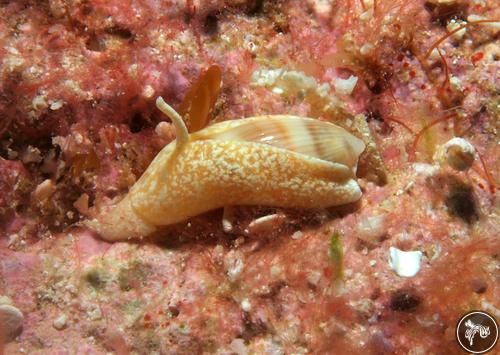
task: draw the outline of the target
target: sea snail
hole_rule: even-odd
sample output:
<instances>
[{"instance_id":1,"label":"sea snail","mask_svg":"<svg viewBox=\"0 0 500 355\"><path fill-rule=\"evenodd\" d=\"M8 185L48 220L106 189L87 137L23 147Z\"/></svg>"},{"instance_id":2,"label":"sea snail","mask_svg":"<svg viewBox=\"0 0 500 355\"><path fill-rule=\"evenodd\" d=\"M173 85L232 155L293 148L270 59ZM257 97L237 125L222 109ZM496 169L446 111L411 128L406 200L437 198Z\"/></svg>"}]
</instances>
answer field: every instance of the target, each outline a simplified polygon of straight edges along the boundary
<instances>
[{"instance_id":1,"label":"sea snail","mask_svg":"<svg viewBox=\"0 0 500 355\"><path fill-rule=\"evenodd\" d=\"M155 105L172 120L176 130L176 139L161 150L141 177L119 203L86 224L107 240L112 241L143 237L153 233L158 227L177 223L210 210L232 205L264 205L280 207L311 208L321 208L354 202L360 198L361 191L355 179L358 158L366 146L362 141L336 125L314 119L287 115L268 115L227 121L211 125L196 132L189 133L183 120L175 110L158 97Z\"/></svg>"}]
</instances>

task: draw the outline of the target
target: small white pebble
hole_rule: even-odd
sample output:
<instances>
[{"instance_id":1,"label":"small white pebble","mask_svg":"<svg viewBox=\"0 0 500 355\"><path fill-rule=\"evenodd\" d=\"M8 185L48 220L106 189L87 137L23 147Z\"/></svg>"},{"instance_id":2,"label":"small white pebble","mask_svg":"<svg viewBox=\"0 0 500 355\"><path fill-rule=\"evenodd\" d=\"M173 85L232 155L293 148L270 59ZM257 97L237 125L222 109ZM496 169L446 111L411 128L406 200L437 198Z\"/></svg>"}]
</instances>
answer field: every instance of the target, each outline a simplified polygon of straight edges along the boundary
<instances>
[{"instance_id":1,"label":"small white pebble","mask_svg":"<svg viewBox=\"0 0 500 355\"><path fill-rule=\"evenodd\" d=\"M223 230L225 233L229 233L233 231L234 217L234 208L229 206L228 207L224 207L223 212L222 222Z\"/></svg>"},{"instance_id":2,"label":"small white pebble","mask_svg":"<svg viewBox=\"0 0 500 355\"><path fill-rule=\"evenodd\" d=\"M241 301L241 307L243 311L248 312L251 310L251 304L247 298L246 298Z\"/></svg>"},{"instance_id":3,"label":"small white pebble","mask_svg":"<svg viewBox=\"0 0 500 355\"><path fill-rule=\"evenodd\" d=\"M299 240L303 236L303 232L301 231L297 231L292 234L291 238L295 240Z\"/></svg>"},{"instance_id":4,"label":"small white pebble","mask_svg":"<svg viewBox=\"0 0 500 355\"><path fill-rule=\"evenodd\" d=\"M29 147L22 153L21 159L25 164L32 163L38 163L42 161L41 151L37 148L31 146L27 146Z\"/></svg>"},{"instance_id":5,"label":"small white pebble","mask_svg":"<svg viewBox=\"0 0 500 355\"><path fill-rule=\"evenodd\" d=\"M46 179L36 187L35 191L33 196L36 201L41 202L45 201L46 200L51 197L54 192L56 191L56 187L54 183L53 183L51 179Z\"/></svg>"},{"instance_id":6,"label":"small white pebble","mask_svg":"<svg viewBox=\"0 0 500 355\"><path fill-rule=\"evenodd\" d=\"M282 88L278 87L274 87L273 89L272 87L272 92L276 94L280 95L284 93L284 90Z\"/></svg>"},{"instance_id":7,"label":"small white pebble","mask_svg":"<svg viewBox=\"0 0 500 355\"><path fill-rule=\"evenodd\" d=\"M234 281L235 280L237 279L243 270L244 269L244 265L243 260L242 260L238 258L234 260L231 266L228 270L227 273L230 279Z\"/></svg>"},{"instance_id":8,"label":"small white pebble","mask_svg":"<svg viewBox=\"0 0 500 355\"><path fill-rule=\"evenodd\" d=\"M245 344L245 343L244 339L238 338L234 339L233 339L230 345L231 350L236 354L239 355L247 355L248 353L247 347Z\"/></svg>"},{"instance_id":9,"label":"small white pebble","mask_svg":"<svg viewBox=\"0 0 500 355\"><path fill-rule=\"evenodd\" d=\"M420 269L420 265L422 257L422 251L410 251L406 252L394 247L390 247L389 254L389 264L391 268L395 271L397 275L404 277L412 277L416 275Z\"/></svg>"},{"instance_id":10,"label":"small white pebble","mask_svg":"<svg viewBox=\"0 0 500 355\"><path fill-rule=\"evenodd\" d=\"M64 101L62 100L55 100L50 103L50 109L54 111L57 110L58 110L63 107L64 103Z\"/></svg>"},{"instance_id":11,"label":"small white pebble","mask_svg":"<svg viewBox=\"0 0 500 355\"><path fill-rule=\"evenodd\" d=\"M272 265L270 268L270 274L272 277L276 277L280 275L282 271L282 267L278 265Z\"/></svg>"},{"instance_id":12,"label":"small white pebble","mask_svg":"<svg viewBox=\"0 0 500 355\"><path fill-rule=\"evenodd\" d=\"M372 44L366 43L360 48L360 52L362 55L366 55L370 53L372 50L374 46Z\"/></svg>"},{"instance_id":13,"label":"small white pebble","mask_svg":"<svg viewBox=\"0 0 500 355\"><path fill-rule=\"evenodd\" d=\"M338 94L345 95L350 95L353 91L357 83L358 79L356 76L351 75L348 79L335 78L334 80L334 84L335 90Z\"/></svg>"},{"instance_id":14,"label":"small white pebble","mask_svg":"<svg viewBox=\"0 0 500 355\"><path fill-rule=\"evenodd\" d=\"M34 97L32 101L32 107L36 110L42 110L46 108L48 106L44 95L38 95Z\"/></svg>"},{"instance_id":15,"label":"small white pebble","mask_svg":"<svg viewBox=\"0 0 500 355\"><path fill-rule=\"evenodd\" d=\"M55 329L60 330L64 329L66 325L67 320L67 316L64 314L61 315L53 321L53 325Z\"/></svg>"},{"instance_id":16,"label":"small white pebble","mask_svg":"<svg viewBox=\"0 0 500 355\"><path fill-rule=\"evenodd\" d=\"M414 163L413 166L413 168L417 174L421 174L425 176L431 176L438 171L438 168L435 166L429 164L423 163Z\"/></svg>"},{"instance_id":17,"label":"small white pebble","mask_svg":"<svg viewBox=\"0 0 500 355\"><path fill-rule=\"evenodd\" d=\"M451 76L449 80L449 82L453 90L459 92L463 91L463 86L461 81L460 78L459 78L455 76Z\"/></svg>"},{"instance_id":18,"label":"small white pebble","mask_svg":"<svg viewBox=\"0 0 500 355\"><path fill-rule=\"evenodd\" d=\"M286 216L282 214L278 213L264 216L256 219L251 222L245 230L248 235L252 235L264 232L267 232L280 226L286 220Z\"/></svg>"},{"instance_id":19,"label":"small white pebble","mask_svg":"<svg viewBox=\"0 0 500 355\"><path fill-rule=\"evenodd\" d=\"M466 24L467 24L467 22L459 20L451 19L448 23L446 27L449 32L451 32ZM452 36L455 40L459 40L462 39L466 32L466 28L462 28L462 29L455 32Z\"/></svg>"},{"instance_id":20,"label":"small white pebble","mask_svg":"<svg viewBox=\"0 0 500 355\"><path fill-rule=\"evenodd\" d=\"M376 264L376 260L373 260L373 259L369 261L369 265L372 267L374 267Z\"/></svg>"},{"instance_id":21,"label":"small white pebble","mask_svg":"<svg viewBox=\"0 0 500 355\"><path fill-rule=\"evenodd\" d=\"M321 280L322 274L322 273L316 270L313 270L307 274L307 280L311 285L316 286L318 285L320 280Z\"/></svg>"},{"instance_id":22,"label":"small white pebble","mask_svg":"<svg viewBox=\"0 0 500 355\"><path fill-rule=\"evenodd\" d=\"M435 61L439 60L441 56L440 57L439 53L441 51L441 53L444 57L445 53L444 50L443 50L439 50L436 48L434 48L431 52L429 56L429 58L431 61Z\"/></svg>"},{"instance_id":23,"label":"small white pebble","mask_svg":"<svg viewBox=\"0 0 500 355\"><path fill-rule=\"evenodd\" d=\"M155 133L160 137L168 141L172 141L175 137L175 129L173 125L173 124L164 121L160 122L159 122L155 128Z\"/></svg>"},{"instance_id":24,"label":"small white pebble","mask_svg":"<svg viewBox=\"0 0 500 355\"><path fill-rule=\"evenodd\" d=\"M155 92L154 88L150 85L145 85L142 91L142 96L146 98L152 98L155 93Z\"/></svg>"},{"instance_id":25,"label":"small white pebble","mask_svg":"<svg viewBox=\"0 0 500 355\"><path fill-rule=\"evenodd\" d=\"M368 216L360 218L356 227L357 236L364 241L372 243L379 242L382 237L387 233L387 227L385 221L385 215L380 215L378 216Z\"/></svg>"}]
</instances>

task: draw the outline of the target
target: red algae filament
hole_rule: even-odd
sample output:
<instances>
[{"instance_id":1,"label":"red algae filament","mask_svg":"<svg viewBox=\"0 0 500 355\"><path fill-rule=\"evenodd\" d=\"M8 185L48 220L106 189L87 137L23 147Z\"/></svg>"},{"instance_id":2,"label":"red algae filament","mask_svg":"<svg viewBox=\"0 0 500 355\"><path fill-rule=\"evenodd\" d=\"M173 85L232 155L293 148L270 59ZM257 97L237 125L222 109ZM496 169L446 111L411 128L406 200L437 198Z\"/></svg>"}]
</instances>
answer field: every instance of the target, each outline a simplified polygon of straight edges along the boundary
<instances>
[{"instance_id":1,"label":"red algae filament","mask_svg":"<svg viewBox=\"0 0 500 355\"><path fill-rule=\"evenodd\" d=\"M453 118L456 116L453 114L451 114L444 117L436 119L429 124L425 126L419 131L415 137L410 153L410 159L413 160L415 156L417 146L420 139L424 132L433 126L441 122L443 122L451 118Z\"/></svg>"},{"instance_id":2,"label":"red algae filament","mask_svg":"<svg viewBox=\"0 0 500 355\"><path fill-rule=\"evenodd\" d=\"M440 50L438 48L438 53L442 62L444 70L445 75L445 79L443 82L441 89L440 89L441 91L448 87L449 83L449 67L447 63L446 59L442 54Z\"/></svg>"},{"instance_id":3,"label":"red algae filament","mask_svg":"<svg viewBox=\"0 0 500 355\"><path fill-rule=\"evenodd\" d=\"M493 179L490 174L488 170L485 162L483 157L479 152L477 148L478 147L473 146L476 151L482 166L487 182L488 180L489 187L491 194L495 194L496 190L496 187Z\"/></svg>"},{"instance_id":4,"label":"red algae filament","mask_svg":"<svg viewBox=\"0 0 500 355\"><path fill-rule=\"evenodd\" d=\"M389 116L387 116L383 119L390 121L395 122L399 124L403 127L408 131L413 134L414 132L409 126L402 121L393 117Z\"/></svg>"},{"instance_id":5,"label":"red algae filament","mask_svg":"<svg viewBox=\"0 0 500 355\"><path fill-rule=\"evenodd\" d=\"M473 64L477 64L475 63L483 59L484 57L484 53L482 52L478 52L476 53L471 56L471 60Z\"/></svg>"}]
</instances>

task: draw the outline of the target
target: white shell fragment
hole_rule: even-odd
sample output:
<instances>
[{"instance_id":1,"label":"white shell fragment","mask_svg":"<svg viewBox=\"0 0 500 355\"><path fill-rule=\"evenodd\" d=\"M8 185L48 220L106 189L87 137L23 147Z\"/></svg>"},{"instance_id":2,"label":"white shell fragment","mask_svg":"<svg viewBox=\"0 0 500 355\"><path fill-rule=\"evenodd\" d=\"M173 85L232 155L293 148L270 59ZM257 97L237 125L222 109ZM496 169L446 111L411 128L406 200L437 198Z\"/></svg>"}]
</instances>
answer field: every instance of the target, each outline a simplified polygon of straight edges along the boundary
<instances>
[{"instance_id":1,"label":"white shell fragment","mask_svg":"<svg viewBox=\"0 0 500 355\"><path fill-rule=\"evenodd\" d=\"M0 328L2 331L6 341L8 342L13 340L17 336L21 333L22 328L23 316L22 312L14 306L7 304L0 304Z\"/></svg>"},{"instance_id":2,"label":"white shell fragment","mask_svg":"<svg viewBox=\"0 0 500 355\"><path fill-rule=\"evenodd\" d=\"M245 234L249 235L253 235L269 231L279 226L286 220L286 216L282 214L278 213L264 216L256 219L251 222L245 230Z\"/></svg>"},{"instance_id":3,"label":"white shell fragment","mask_svg":"<svg viewBox=\"0 0 500 355\"><path fill-rule=\"evenodd\" d=\"M391 268L395 271L398 276L405 277L413 277L419 272L422 256L422 251L410 251L406 252L394 247L390 247L389 256L389 264Z\"/></svg>"},{"instance_id":4,"label":"white shell fragment","mask_svg":"<svg viewBox=\"0 0 500 355\"><path fill-rule=\"evenodd\" d=\"M455 137L440 147L437 151L434 160L441 164L446 163L456 170L461 171L465 171L469 169L472 165L475 159L476 155L476 151L473 145L466 140L459 137Z\"/></svg>"},{"instance_id":5,"label":"white shell fragment","mask_svg":"<svg viewBox=\"0 0 500 355\"><path fill-rule=\"evenodd\" d=\"M385 220L386 216L384 215L379 215L377 216L370 216L362 217L357 224L356 228L357 236L362 240L366 242L372 243L376 243L380 241L383 236L387 234L387 228Z\"/></svg>"},{"instance_id":6,"label":"white shell fragment","mask_svg":"<svg viewBox=\"0 0 500 355\"><path fill-rule=\"evenodd\" d=\"M67 320L67 316L64 314L61 315L53 321L53 327L58 330L61 330L65 328L66 326Z\"/></svg>"},{"instance_id":7,"label":"white shell fragment","mask_svg":"<svg viewBox=\"0 0 500 355\"><path fill-rule=\"evenodd\" d=\"M358 79L358 77L354 76L351 75L348 79L335 78L334 81L334 85L336 93L343 95L350 95L353 91L357 83Z\"/></svg>"}]
</instances>

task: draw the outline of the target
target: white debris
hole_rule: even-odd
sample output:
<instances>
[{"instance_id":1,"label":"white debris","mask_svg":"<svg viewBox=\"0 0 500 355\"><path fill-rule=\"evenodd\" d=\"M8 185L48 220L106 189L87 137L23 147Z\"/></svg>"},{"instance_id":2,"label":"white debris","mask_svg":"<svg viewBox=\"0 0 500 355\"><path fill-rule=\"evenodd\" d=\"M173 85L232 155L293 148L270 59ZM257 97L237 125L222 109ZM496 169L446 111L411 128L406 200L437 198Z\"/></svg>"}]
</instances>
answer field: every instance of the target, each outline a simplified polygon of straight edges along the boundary
<instances>
[{"instance_id":1,"label":"white debris","mask_svg":"<svg viewBox=\"0 0 500 355\"><path fill-rule=\"evenodd\" d=\"M27 146L29 147L22 153L21 159L25 164L34 163L39 163L43 160L42 159L41 151L37 148L31 146Z\"/></svg>"},{"instance_id":2,"label":"white debris","mask_svg":"<svg viewBox=\"0 0 500 355\"><path fill-rule=\"evenodd\" d=\"M429 56L429 59L434 62L440 59L440 57L441 57L439 53L441 52L441 53L444 57L445 53L444 50L439 50L436 48L434 48L431 52Z\"/></svg>"},{"instance_id":3,"label":"white debris","mask_svg":"<svg viewBox=\"0 0 500 355\"><path fill-rule=\"evenodd\" d=\"M42 110L46 108L47 108L48 105L45 99L45 96L43 95L36 95L32 100L32 107L36 110Z\"/></svg>"},{"instance_id":4,"label":"white debris","mask_svg":"<svg viewBox=\"0 0 500 355\"><path fill-rule=\"evenodd\" d=\"M269 88L273 93L281 95L297 95L300 93L309 92L313 92L320 97L327 97L330 93L331 88L328 83L319 84L313 76L307 76L303 71L289 71L282 69L258 69L252 73L252 85L257 86L261 86Z\"/></svg>"},{"instance_id":5,"label":"white debris","mask_svg":"<svg viewBox=\"0 0 500 355\"><path fill-rule=\"evenodd\" d=\"M238 355L247 355L248 353L247 347L245 344L244 339L238 338L236 338L231 342L230 347L233 352Z\"/></svg>"},{"instance_id":6,"label":"white debris","mask_svg":"<svg viewBox=\"0 0 500 355\"><path fill-rule=\"evenodd\" d=\"M277 214L273 214L261 217L256 219L251 222L245 230L246 235L252 235L260 233L269 231L279 226L286 220L286 216L282 214L278 213Z\"/></svg>"},{"instance_id":7,"label":"white debris","mask_svg":"<svg viewBox=\"0 0 500 355\"><path fill-rule=\"evenodd\" d=\"M36 201L41 202L45 201L45 200L49 199L56 190L56 186L55 185L52 181L51 179L46 179L41 183L37 186L34 192L33 197Z\"/></svg>"},{"instance_id":8,"label":"white debris","mask_svg":"<svg viewBox=\"0 0 500 355\"><path fill-rule=\"evenodd\" d=\"M145 85L143 88L142 92L142 96L146 98L152 98L155 93L155 92L154 88L150 85Z\"/></svg>"},{"instance_id":9,"label":"white debris","mask_svg":"<svg viewBox=\"0 0 500 355\"><path fill-rule=\"evenodd\" d=\"M251 304L247 298L246 298L242 300L240 305L241 305L242 310L246 312L249 312L251 309Z\"/></svg>"},{"instance_id":10,"label":"white debris","mask_svg":"<svg viewBox=\"0 0 500 355\"><path fill-rule=\"evenodd\" d=\"M63 106L65 102L62 100L56 100L54 101L50 101L50 109L54 111L58 110L63 107Z\"/></svg>"},{"instance_id":11,"label":"white debris","mask_svg":"<svg viewBox=\"0 0 500 355\"><path fill-rule=\"evenodd\" d=\"M449 32L451 32L467 24L467 22L459 20L451 19L448 23L446 27ZM453 33L452 37L456 40L461 40L465 34L466 32L466 28L463 28L457 31L458 32Z\"/></svg>"},{"instance_id":12,"label":"white debris","mask_svg":"<svg viewBox=\"0 0 500 355\"><path fill-rule=\"evenodd\" d=\"M297 231L292 234L291 238L295 240L299 240L303 236L303 232L301 231Z\"/></svg>"},{"instance_id":13,"label":"white debris","mask_svg":"<svg viewBox=\"0 0 500 355\"><path fill-rule=\"evenodd\" d=\"M67 320L67 316L64 314L61 315L53 321L53 327L58 330L61 330L65 328Z\"/></svg>"},{"instance_id":14,"label":"white debris","mask_svg":"<svg viewBox=\"0 0 500 355\"><path fill-rule=\"evenodd\" d=\"M338 94L345 95L350 95L353 91L357 83L359 77L351 75L348 79L335 78L334 80L334 84L335 90Z\"/></svg>"},{"instance_id":15,"label":"white debris","mask_svg":"<svg viewBox=\"0 0 500 355\"><path fill-rule=\"evenodd\" d=\"M163 122L159 122L155 128L155 133L160 137L168 141L172 141L175 137L175 128L172 124L168 122L162 121Z\"/></svg>"},{"instance_id":16,"label":"white debris","mask_svg":"<svg viewBox=\"0 0 500 355\"><path fill-rule=\"evenodd\" d=\"M373 8L369 8L368 10L360 14L359 19L363 21L367 21L373 18L374 13Z\"/></svg>"},{"instance_id":17,"label":"white debris","mask_svg":"<svg viewBox=\"0 0 500 355\"><path fill-rule=\"evenodd\" d=\"M7 304L2 304L0 307L0 329L2 329L4 338L7 342L11 341L20 334L22 329L23 315L21 311L15 307L11 305Z\"/></svg>"},{"instance_id":18,"label":"white debris","mask_svg":"<svg viewBox=\"0 0 500 355\"><path fill-rule=\"evenodd\" d=\"M431 176L438 171L438 167L436 167L436 166L424 163L414 163L413 166L413 168L417 174L421 174L425 176Z\"/></svg>"},{"instance_id":19,"label":"white debris","mask_svg":"<svg viewBox=\"0 0 500 355\"><path fill-rule=\"evenodd\" d=\"M227 274L232 281L235 281L239 276L243 270L244 268L244 263L240 256L235 253L229 253L227 256L227 262L226 260L227 268Z\"/></svg>"},{"instance_id":20,"label":"white debris","mask_svg":"<svg viewBox=\"0 0 500 355\"><path fill-rule=\"evenodd\" d=\"M394 247L390 247L389 256L389 264L391 268L395 271L397 275L404 277L412 277L416 275L420 269L420 267L422 256L422 251L410 251L406 252L401 250Z\"/></svg>"},{"instance_id":21,"label":"white debris","mask_svg":"<svg viewBox=\"0 0 500 355\"><path fill-rule=\"evenodd\" d=\"M228 207L224 207L223 212L222 222L223 230L225 233L229 233L233 230L234 216L234 208L229 206Z\"/></svg>"},{"instance_id":22,"label":"white debris","mask_svg":"<svg viewBox=\"0 0 500 355\"><path fill-rule=\"evenodd\" d=\"M378 242L387 232L387 228L385 222L385 215L379 215L377 216L370 216L362 217L358 222L356 227L357 237L365 241L371 243Z\"/></svg>"},{"instance_id":23,"label":"white debris","mask_svg":"<svg viewBox=\"0 0 500 355\"><path fill-rule=\"evenodd\" d=\"M286 91L283 88L279 87L273 87L271 91L276 94L280 95L284 93Z\"/></svg>"},{"instance_id":24,"label":"white debris","mask_svg":"<svg viewBox=\"0 0 500 355\"><path fill-rule=\"evenodd\" d=\"M461 81L460 78L459 78L455 76L451 76L449 80L451 87L454 91L461 92L463 91L463 86Z\"/></svg>"},{"instance_id":25,"label":"white debris","mask_svg":"<svg viewBox=\"0 0 500 355\"><path fill-rule=\"evenodd\" d=\"M283 271L283 270L282 266L274 264L270 268L270 273L271 277L276 278L280 277L282 275Z\"/></svg>"},{"instance_id":26,"label":"white debris","mask_svg":"<svg viewBox=\"0 0 500 355\"><path fill-rule=\"evenodd\" d=\"M317 286L319 283L321 279L322 275L322 273L316 270L311 270L307 275L307 279L308 283L314 286Z\"/></svg>"},{"instance_id":27,"label":"white debris","mask_svg":"<svg viewBox=\"0 0 500 355\"><path fill-rule=\"evenodd\" d=\"M369 54L373 49L375 47L371 44L369 43L365 43L360 49L360 54L365 55Z\"/></svg>"},{"instance_id":28,"label":"white debris","mask_svg":"<svg viewBox=\"0 0 500 355\"><path fill-rule=\"evenodd\" d=\"M85 215L88 213L89 207L89 195L85 193L81 195L80 196L73 204L73 206L77 209L80 214Z\"/></svg>"}]
</instances>

